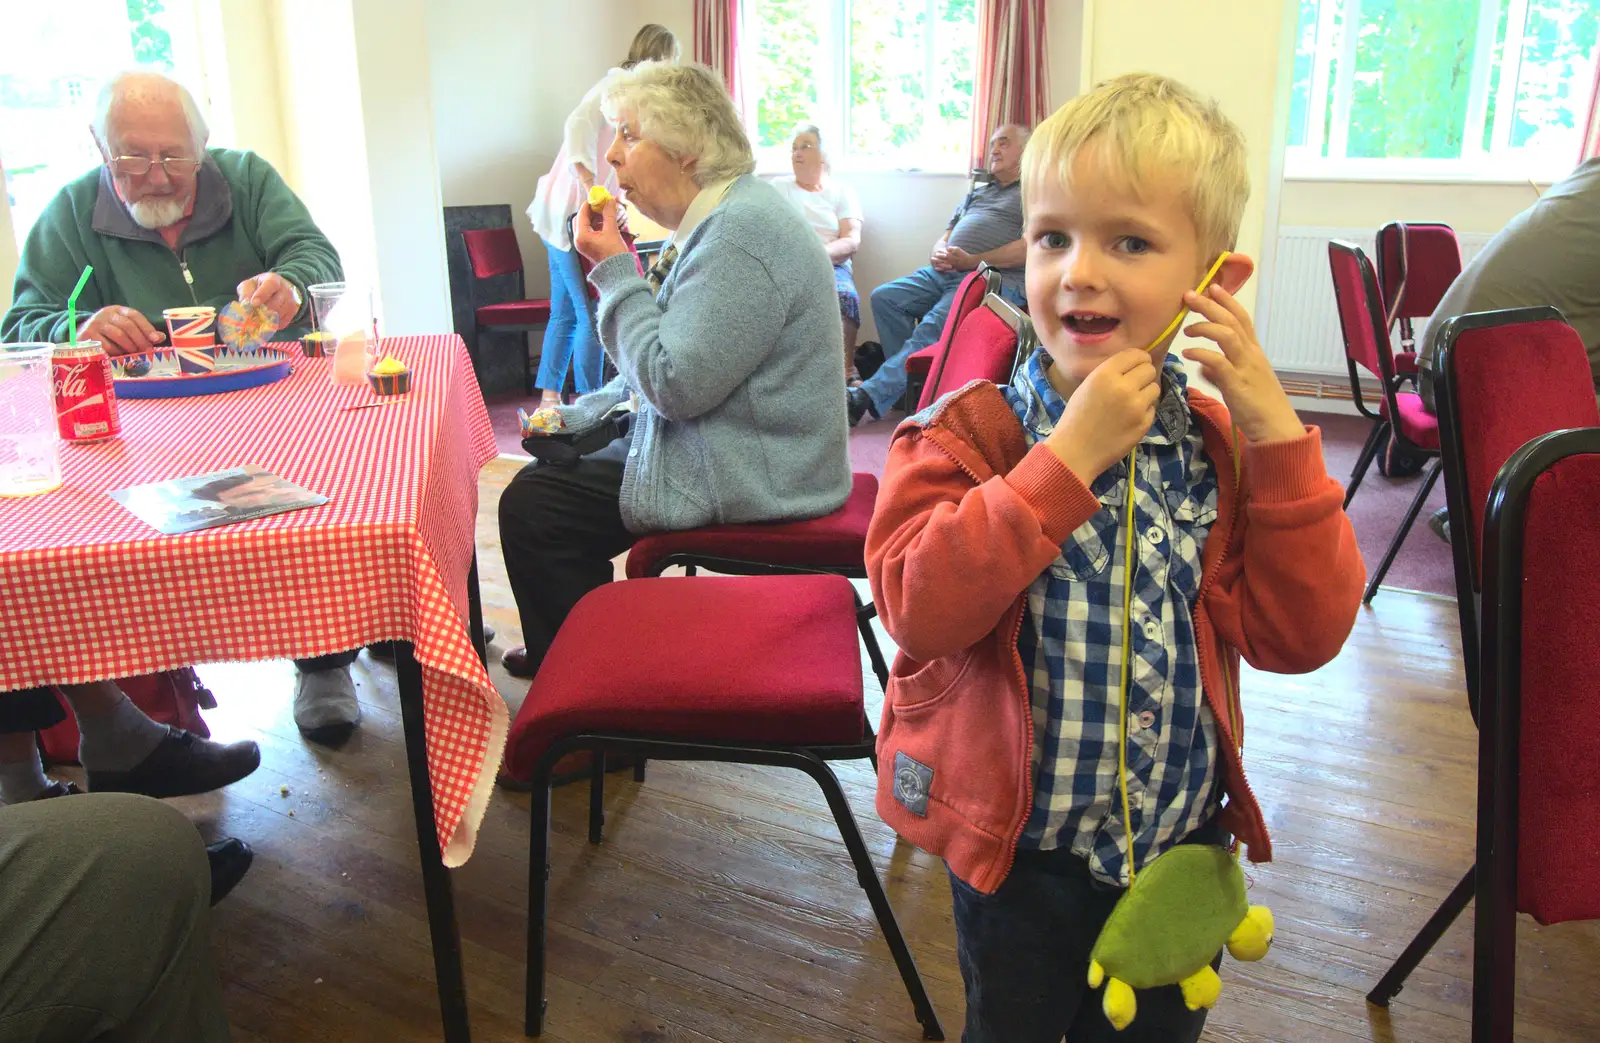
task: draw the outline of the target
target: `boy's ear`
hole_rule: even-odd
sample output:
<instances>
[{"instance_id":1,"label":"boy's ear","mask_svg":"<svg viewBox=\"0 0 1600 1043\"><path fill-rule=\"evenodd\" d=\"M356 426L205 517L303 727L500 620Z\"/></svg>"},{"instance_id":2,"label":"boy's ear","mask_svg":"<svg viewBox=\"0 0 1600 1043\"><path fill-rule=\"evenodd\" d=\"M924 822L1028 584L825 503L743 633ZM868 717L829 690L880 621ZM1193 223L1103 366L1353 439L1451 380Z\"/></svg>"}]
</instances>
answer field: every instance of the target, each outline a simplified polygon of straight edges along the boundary
<instances>
[{"instance_id":1,"label":"boy's ear","mask_svg":"<svg viewBox=\"0 0 1600 1043\"><path fill-rule=\"evenodd\" d=\"M1213 281L1213 285L1219 285L1231 295L1237 294L1240 288L1249 280L1255 269L1254 261L1245 254L1234 252L1227 256Z\"/></svg>"}]
</instances>

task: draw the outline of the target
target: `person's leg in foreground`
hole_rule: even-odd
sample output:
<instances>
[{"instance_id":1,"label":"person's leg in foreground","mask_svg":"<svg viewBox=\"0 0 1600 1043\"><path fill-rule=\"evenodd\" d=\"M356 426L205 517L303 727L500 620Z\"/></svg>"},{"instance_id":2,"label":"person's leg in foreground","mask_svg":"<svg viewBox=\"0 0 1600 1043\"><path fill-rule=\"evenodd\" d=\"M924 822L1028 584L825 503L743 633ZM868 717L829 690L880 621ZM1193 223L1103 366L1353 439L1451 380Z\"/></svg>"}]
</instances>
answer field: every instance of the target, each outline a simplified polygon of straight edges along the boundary
<instances>
[{"instance_id":1,"label":"person's leg in foreground","mask_svg":"<svg viewBox=\"0 0 1600 1043\"><path fill-rule=\"evenodd\" d=\"M208 937L211 884L205 851L192 824L180 812L148 798L123 793L34 802L0 809L0 919L7 927L0 935L0 1041L95 1040L104 1043L220 1043L230 1038L221 989Z\"/></svg>"}]
</instances>

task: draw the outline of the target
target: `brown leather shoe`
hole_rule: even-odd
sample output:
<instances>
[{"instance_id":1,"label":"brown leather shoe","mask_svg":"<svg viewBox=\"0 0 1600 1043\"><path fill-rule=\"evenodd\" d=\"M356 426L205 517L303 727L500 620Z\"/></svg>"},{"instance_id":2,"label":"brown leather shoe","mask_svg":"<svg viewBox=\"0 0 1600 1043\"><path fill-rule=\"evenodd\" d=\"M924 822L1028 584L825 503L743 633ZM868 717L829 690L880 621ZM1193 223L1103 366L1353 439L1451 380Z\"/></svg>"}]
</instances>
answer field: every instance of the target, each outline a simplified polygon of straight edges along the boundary
<instances>
[{"instance_id":1,"label":"brown leather shoe","mask_svg":"<svg viewBox=\"0 0 1600 1043\"><path fill-rule=\"evenodd\" d=\"M501 657L501 664L511 676L531 680L536 672L529 661L525 645L519 645L505 651Z\"/></svg>"},{"instance_id":2,"label":"brown leather shoe","mask_svg":"<svg viewBox=\"0 0 1600 1043\"><path fill-rule=\"evenodd\" d=\"M227 744L212 741L168 725L168 734L141 763L126 771L86 770L89 792L133 792L157 798L167 798L208 792L238 781L251 774L260 765L260 750L256 743L248 740Z\"/></svg>"}]
</instances>

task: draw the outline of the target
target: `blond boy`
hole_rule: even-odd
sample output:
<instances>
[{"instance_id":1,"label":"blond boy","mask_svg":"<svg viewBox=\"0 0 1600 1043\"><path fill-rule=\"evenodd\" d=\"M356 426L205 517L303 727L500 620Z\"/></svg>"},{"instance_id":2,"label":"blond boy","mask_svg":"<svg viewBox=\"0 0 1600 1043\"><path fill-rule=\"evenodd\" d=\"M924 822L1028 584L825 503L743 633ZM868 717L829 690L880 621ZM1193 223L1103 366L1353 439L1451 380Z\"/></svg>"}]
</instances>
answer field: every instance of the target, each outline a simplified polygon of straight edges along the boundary
<instances>
[{"instance_id":1,"label":"blond boy","mask_svg":"<svg viewBox=\"0 0 1600 1043\"><path fill-rule=\"evenodd\" d=\"M1088 953L1131 873L1177 843L1242 841L1254 862L1270 859L1270 840L1239 760L1238 659L1264 670L1306 672L1332 659L1350 632L1364 572L1337 484L1325 474L1318 431L1300 424L1233 294L1253 272L1249 258L1229 252L1206 294L1191 292L1234 243L1248 190L1244 138L1216 105L1161 76L1122 76L1063 106L1034 133L1022 161L1028 300L1042 346L1009 388L975 381L901 426L892 445L866 548L871 582L886 626L902 650L891 676L880 737L879 813L908 839L944 858L950 871L961 968L967 991L966 1043L1196 1041L1206 1012L1188 1010L1175 987L1140 995L1135 1023L1116 1034L1086 984ZM1181 362L1168 356L1174 318L1188 309L1202 316L1188 331L1215 345L1183 352L1222 391L1222 403L1188 387ZM1125 525L1131 451L1134 526ZM1123 590L1132 541L1132 591Z\"/></svg>"}]
</instances>

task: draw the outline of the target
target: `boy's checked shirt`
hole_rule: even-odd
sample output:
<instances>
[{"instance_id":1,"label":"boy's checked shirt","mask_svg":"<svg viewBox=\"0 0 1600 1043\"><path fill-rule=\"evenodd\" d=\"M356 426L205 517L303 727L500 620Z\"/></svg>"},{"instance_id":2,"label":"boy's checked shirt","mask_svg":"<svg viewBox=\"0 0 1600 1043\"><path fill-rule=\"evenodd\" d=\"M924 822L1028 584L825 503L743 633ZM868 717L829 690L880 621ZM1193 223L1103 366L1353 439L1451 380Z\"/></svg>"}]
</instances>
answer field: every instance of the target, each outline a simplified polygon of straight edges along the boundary
<instances>
[{"instance_id":1,"label":"boy's checked shirt","mask_svg":"<svg viewBox=\"0 0 1600 1043\"><path fill-rule=\"evenodd\" d=\"M1205 539L1217 516L1218 481L1185 398L1186 381L1181 363L1169 356L1162 374L1162 395L1155 422L1138 446L1135 488L1136 571L1133 591L1129 696L1128 787L1137 869L1211 819L1218 809L1216 722L1201 690L1192 607L1198 592ZM1093 877L1109 884L1127 885L1127 847L1117 775L1120 722L1117 693L1121 672L1127 462L1124 458L1089 484L1103 507L1062 543L1060 557L1031 584L1017 644L1029 682L1035 737L1033 753L1034 803L1018 846L1047 849L1065 846L1087 860ZM1015 385L1001 388L1031 445L1049 435L1066 406L1046 377L1051 358L1041 349L1024 366Z\"/></svg>"}]
</instances>

